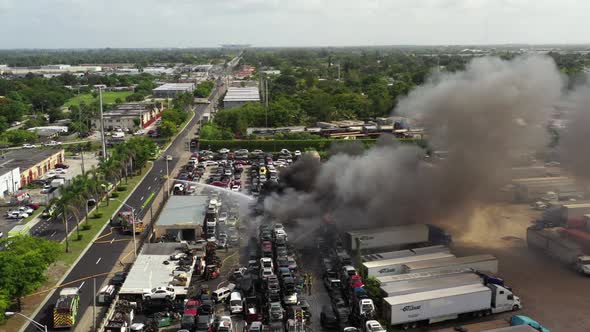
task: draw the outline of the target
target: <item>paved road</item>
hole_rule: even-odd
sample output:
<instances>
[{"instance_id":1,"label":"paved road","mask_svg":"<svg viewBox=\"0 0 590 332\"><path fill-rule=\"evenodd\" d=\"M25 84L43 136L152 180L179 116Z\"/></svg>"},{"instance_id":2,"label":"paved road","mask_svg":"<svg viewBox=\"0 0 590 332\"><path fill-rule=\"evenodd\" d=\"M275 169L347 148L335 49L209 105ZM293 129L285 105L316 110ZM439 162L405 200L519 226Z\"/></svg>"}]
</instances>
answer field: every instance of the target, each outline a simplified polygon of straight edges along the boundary
<instances>
[{"instance_id":1,"label":"paved road","mask_svg":"<svg viewBox=\"0 0 590 332\"><path fill-rule=\"evenodd\" d=\"M124 241L109 243L94 243L65 279L64 283L75 281L93 275L111 271L129 242ZM162 159L154 160L154 166L132 195L127 199L127 204L135 208L142 218L149 210L149 204L141 211L141 206L152 192L157 193L164 183L161 176L166 174L166 161ZM186 150L187 137L191 137L194 133L194 127L210 105L197 105L196 110L196 115L188 126L178 136L174 142L162 155L178 156ZM92 279L83 282L76 282L72 286L81 287L81 297L78 317L82 317L84 313L92 304L93 298ZM53 332L52 323L52 309L58 297L58 292L56 291L33 319L48 326L49 330ZM56 223L56 229L47 229L43 232L61 232L63 239L63 227L62 223ZM178 157L169 162L169 169L175 168ZM106 277L100 276L96 278L96 285L101 285ZM29 332L38 331L33 325L29 325L25 331ZM107 235L110 231L108 226L100 235ZM128 210L129 208L123 206L120 210ZM59 239L56 235L51 239ZM121 237L118 233L116 237Z\"/></svg>"}]
</instances>

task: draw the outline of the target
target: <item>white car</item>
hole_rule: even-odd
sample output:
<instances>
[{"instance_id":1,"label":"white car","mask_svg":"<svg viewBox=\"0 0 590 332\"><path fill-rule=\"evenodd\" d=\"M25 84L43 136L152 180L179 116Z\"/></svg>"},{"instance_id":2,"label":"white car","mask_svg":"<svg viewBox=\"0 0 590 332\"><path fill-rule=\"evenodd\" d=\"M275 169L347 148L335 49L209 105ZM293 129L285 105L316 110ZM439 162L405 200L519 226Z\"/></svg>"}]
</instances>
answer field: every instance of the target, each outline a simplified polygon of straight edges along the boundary
<instances>
[{"instance_id":1,"label":"white car","mask_svg":"<svg viewBox=\"0 0 590 332\"><path fill-rule=\"evenodd\" d=\"M295 150L294 152L294 156L298 157L302 155L301 151L299 150Z\"/></svg>"},{"instance_id":2,"label":"white car","mask_svg":"<svg viewBox=\"0 0 590 332\"><path fill-rule=\"evenodd\" d=\"M50 170L46 173L45 174L45 175L47 178L56 176L57 174L54 170Z\"/></svg>"},{"instance_id":3,"label":"white car","mask_svg":"<svg viewBox=\"0 0 590 332\"><path fill-rule=\"evenodd\" d=\"M241 185L233 185L231 189L231 190L235 192L239 192L241 187L239 186Z\"/></svg>"},{"instance_id":4,"label":"white car","mask_svg":"<svg viewBox=\"0 0 590 332\"><path fill-rule=\"evenodd\" d=\"M221 212L218 218L218 222L221 223L225 223L227 221L228 217L228 213L226 212Z\"/></svg>"},{"instance_id":5,"label":"white car","mask_svg":"<svg viewBox=\"0 0 590 332\"><path fill-rule=\"evenodd\" d=\"M25 213L29 215L33 214L34 210L31 208L26 206L22 206L18 208L18 211Z\"/></svg>"},{"instance_id":6,"label":"white car","mask_svg":"<svg viewBox=\"0 0 590 332\"><path fill-rule=\"evenodd\" d=\"M54 170L55 174L57 174L61 175L66 174L67 171L65 170L67 169L57 168Z\"/></svg>"},{"instance_id":7,"label":"white car","mask_svg":"<svg viewBox=\"0 0 590 332\"><path fill-rule=\"evenodd\" d=\"M173 287L157 287L150 290L151 289L145 289L143 292L142 298L145 300L158 299L165 299L174 300L176 295Z\"/></svg>"},{"instance_id":8,"label":"white car","mask_svg":"<svg viewBox=\"0 0 590 332\"><path fill-rule=\"evenodd\" d=\"M221 316L219 320L219 324L217 328L217 332L232 332L233 330L233 326L232 321L230 316Z\"/></svg>"},{"instance_id":9,"label":"white car","mask_svg":"<svg viewBox=\"0 0 590 332\"><path fill-rule=\"evenodd\" d=\"M366 331L369 332L384 332L385 330L378 321L374 320L368 320L365 325L366 327Z\"/></svg>"},{"instance_id":10,"label":"white car","mask_svg":"<svg viewBox=\"0 0 590 332\"><path fill-rule=\"evenodd\" d=\"M271 268L263 268L260 273L261 279L265 280L266 279L271 276L274 275L273 269Z\"/></svg>"},{"instance_id":11,"label":"white car","mask_svg":"<svg viewBox=\"0 0 590 332\"><path fill-rule=\"evenodd\" d=\"M286 305L294 305L298 303L297 293L294 292L290 294L284 294L283 297L283 303Z\"/></svg>"},{"instance_id":12,"label":"white car","mask_svg":"<svg viewBox=\"0 0 590 332\"><path fill-rule=\"evenodd\" d=\"M200 164L202 164L207 167L208 166L218 166L218 162L214 161L204 161Z\"/></svg>"},{"instance_id":13,"label":"white car","mask_svg":"<svg viewBox=\"0 0 590 332\"><path fill-rule=\"evenodd\" d=\"M166 155L165 159L168 161L172 161L173 159L174 158L170 155Z\"/></svg>"},{"instance_id":14,"label":"white car","mask_svg":"<svg viewBox=\"0 0 590 332\"><path fill-rule=\"evenodd\" d=\"M218 151L220 154L226 154L230 152L230 150L226 148L223 148Z\"/></svg>"},{"instance_id":15,"label":"white car","mask_svg":"<svg viewBox=\"0 0 590 332\"><path fill-rule=\"evenodd\" d=\"M8 211L7 214L7 218L10 219L21 219L26 218L30 215L26 213L16 210L12 211Z\"/></svg>"},{"instance_id":16,"label":"white car","mask_svg":"<svg viewBox=\"0 0 590 332\"><path fill-rule=\"evenodd\" d=\"M57 146L62 144L61 142L53 141L54 140L50 141L44 144L44 146Z\"/></svg>"},{"instance_id":17,"label":"white car","mask_svg":"<svg viewBox=\"0 0 590 332\"><path fill-rule=\"evenodd\" d=\"M37 146L33 144L23 144L23 146L21 147L28 149L32 148L36 148Z\"/></svg>"},{"instance_id":18,"label":"white car","mask_svg":"<svg viewBox=\"0 0 590 332\"><path fill-rule=\"evenodd\" d=\"M273 260L270 258L266 257L262 257L261 259L260 257L260 267L264 269L267 268L268 268L272 271L274 268L273 264Z\"/></svg>"}]
</instances>

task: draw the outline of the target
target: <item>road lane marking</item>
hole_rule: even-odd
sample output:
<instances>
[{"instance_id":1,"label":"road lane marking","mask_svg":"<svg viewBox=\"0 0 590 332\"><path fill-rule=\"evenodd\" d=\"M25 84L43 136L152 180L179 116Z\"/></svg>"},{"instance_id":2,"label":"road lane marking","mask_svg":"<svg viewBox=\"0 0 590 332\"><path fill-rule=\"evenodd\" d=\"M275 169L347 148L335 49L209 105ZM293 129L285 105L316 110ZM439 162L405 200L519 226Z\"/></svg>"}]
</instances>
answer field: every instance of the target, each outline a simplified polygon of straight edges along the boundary
<instances>
[{"instance_id":1,"label":"road lane marking","mask_svg":"<svg viewBox=\"0 0 590 332\"><path fill-rule=\"evenodd\" d=\"M144 196L141 196L140 201L143 201Z\"/></svg>"},{"instance_id":2,"label":"road lane marking","mask_svg":"<svg viewBox=\"0 0 590 332\"><path fill-rule=\"evenodd\" d=\"M79 290L84 286L85 282L84 280L78 288Z\"/></svg>"},{"instance_id":3,"label":"road lane marking","mask_svg":"<svg viewBox=\"0 0 590 332\"><path fill-rule=\"evenodd\" d=\"M56 231L55 231L49 236L52 237L56 234Z\"/></svg>"},{"instance_id":4,"label":"road lane marking","mask_svg":"<svg viewBox=\"0 0 590 332\"><path fill-rule=\"evenodd\" d=\"M148 186L148 191L151 190L151 186Z\"/></svg>"},{"instance_id":5,"label":"road lane marking","mask_svg":"<svg viewBox=\"0 0 590 332\"><path fill-rule=\"evenodd\" d=\"M100 262L101 258L101 257L97 260L96 265Z\"/></svg>"},{"instance_id":6,"label":"road lane marking","mask_svg":"<svg viewBox=\"0 0 590 332\"><path fill-rule=\"evenodd\" d=\"M115 239L113 238L111 241L111 245L113 243Z\"/></svg>"},{"instance_id":7,"label":"road lane marking","mask_svg":"<svg viewBox=\"0 0 590 332\"><path fill-rule=\"evenodd\" d=\"M157 181L157 177L156 178L155 176L154 181Z\"/></svg>"}]
</instances>

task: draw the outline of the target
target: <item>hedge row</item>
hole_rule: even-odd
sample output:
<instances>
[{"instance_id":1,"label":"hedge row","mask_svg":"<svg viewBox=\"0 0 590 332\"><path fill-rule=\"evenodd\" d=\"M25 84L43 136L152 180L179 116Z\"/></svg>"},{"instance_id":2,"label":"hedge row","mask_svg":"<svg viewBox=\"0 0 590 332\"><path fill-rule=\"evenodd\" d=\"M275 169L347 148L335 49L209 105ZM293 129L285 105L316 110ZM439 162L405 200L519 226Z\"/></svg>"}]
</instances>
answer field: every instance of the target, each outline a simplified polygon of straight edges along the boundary
<instances>
[{"instance_id":1,"label":"hedge row","mask_svg":"<svg viewBox=\"0 0 590 332\"><path fill-rule=\"evenodd\" d=\"M307 149L314 149L318 151L324 151L329 150L333 143L340 144L355 144L362 143L367 149L376 143L376 139L343 140L339 139L316 139L314 140L200 140L200 148L216 151L222 148L226 148L233 150L244 148L251 151L257 149L272 152L277 152L284 148L292 151L297 150L303 151ZM417 144L423 147L426 145L422 140L404 139L398 141L408 144Z\"/></svg>"}]
</instances>

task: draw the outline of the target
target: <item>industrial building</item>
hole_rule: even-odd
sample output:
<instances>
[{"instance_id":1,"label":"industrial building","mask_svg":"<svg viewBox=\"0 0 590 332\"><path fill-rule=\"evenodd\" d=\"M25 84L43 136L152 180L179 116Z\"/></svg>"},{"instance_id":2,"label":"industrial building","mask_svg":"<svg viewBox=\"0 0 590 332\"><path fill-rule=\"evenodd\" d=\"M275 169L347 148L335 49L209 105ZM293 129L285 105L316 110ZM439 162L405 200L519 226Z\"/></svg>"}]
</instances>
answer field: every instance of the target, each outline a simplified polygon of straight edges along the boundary
<instances>
[{"instance_id":1,"label":"industrial building","mask_svg":"<svg viewBox=\"0 0 590 332\"><path fill-rule=\"evenodd\" d=\"M224 105L224 109L229 109L241 106L249 102L260 102L260 95L258 87L229 87L225 96L223 100Z\"/></svg>"},{"instance_id":2,"label":"industrial building","mask_svg":"<svg viewBox=\"0 0 590 332\"><path fill-rule=\"evenodd\" d=\"M158 104L150 102L151 103L128 103L115 106L112 110L103 113L104 124L105 130L113 130L115 127L133 129L138 127L141 128L146 128L161 117L162 105L159 109ZM100 119L93 119L92 124L93 128L100 129Z\"/></svg>"},{"instance_id":3,"label":"industrial building","mask_svg":"<svg viewBox=\"0 0 590 332\"><path fill-rule=\"evenodd\" d=\"M0 65L0 75L11 75L22 76L26 75L30 73L35 74L48 74L59 75L65 73L77 73L98 72L102 71L102 66L86 65L81 65L75 66L63 64L55 64L53 65L38 66L24 67L10 67L7 65Z\"/></svg>"},{"instance_id":4,"label":"industrial building","mask_svg":"<svg viewBox=\"0 0 590 332\"><path fill-rule=\"evenodd\" d=\"M201 236L203 229L203 225L209 200L208 196L179 196L175 195L170 197L168 201L163 209L159 218L155 225L154 229L156 238L161 238L163 237L171 239L173 238L178 241L184 240L189 241L193 241Z\"/></svg>"},{"instance_id":5,"label":"industrial building","mask_svg":"<svg viewBox=\"0 0 590 332\"><path fill-rule=\"evenodd\" d=\"M6 167L4 166L5 160L0 160L0 198L4 198L6 196L14 193L20 189L20 171L19 167L10 166Z\"/></svg>"},{"instance_id":6,"label":"industrial building","mask_svg":"<svg viewBox=\"0 0 590 332\"><path fill-rule=\"evenodd\" d=\"M195 83L167 83L153 89L153 96L157 98L171 98L178 94L180 94L188 92L192 92L195 88Z\"/></svg>"},{"instance_id":7,"label":"industrial building","mask_svg":"<svg viewBox=\"0 0 590 332\"><path fill-rule=\"evenodd\" d=\"M12 172L7 178L13 177L8 186L12 190L12 182L14 181L15 169L19 169L20 187L23 187L40 178L59 163L63 163L65 159L63 149L21 149L17 150L11 150L0 156L0 172L3 179L7 173ZM0 190L2 186L0 183Z\"/></svg>"}]
</instances>

